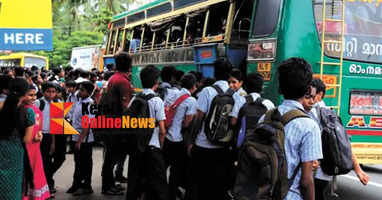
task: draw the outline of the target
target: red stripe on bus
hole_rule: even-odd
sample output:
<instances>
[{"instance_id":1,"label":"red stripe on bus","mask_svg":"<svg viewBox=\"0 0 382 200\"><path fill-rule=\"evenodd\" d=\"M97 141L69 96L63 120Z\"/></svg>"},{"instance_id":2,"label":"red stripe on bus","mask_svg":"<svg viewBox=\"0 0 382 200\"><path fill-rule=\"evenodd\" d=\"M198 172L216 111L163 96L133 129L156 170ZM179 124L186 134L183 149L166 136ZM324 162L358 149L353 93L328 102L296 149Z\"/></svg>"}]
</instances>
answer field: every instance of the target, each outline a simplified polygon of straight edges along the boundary
<instances>
[{"instance_id":1,"label":"red stripe on bus","mask_svg":"<svg viewBox=\"0 0 382 200\"><path fill-rule=\"evenodd\" d=\"M382 131L365 130L347 130L347 133L350 135L363 135L378 136L382 136Z\"/></svg>"}]
</instances>

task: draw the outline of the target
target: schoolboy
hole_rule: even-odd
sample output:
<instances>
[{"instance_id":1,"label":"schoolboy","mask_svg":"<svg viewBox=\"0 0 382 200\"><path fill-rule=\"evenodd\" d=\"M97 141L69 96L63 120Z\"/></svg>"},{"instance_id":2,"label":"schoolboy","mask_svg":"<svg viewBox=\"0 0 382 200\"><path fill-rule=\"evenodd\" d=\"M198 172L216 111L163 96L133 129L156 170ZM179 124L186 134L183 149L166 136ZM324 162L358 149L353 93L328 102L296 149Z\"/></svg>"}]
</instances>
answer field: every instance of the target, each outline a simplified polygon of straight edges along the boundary
<instances>
[{"instance_id":1,"label":"schoolboy","mask_svg":"<svg viewBox=\"0 0 382 200\"><path fill-rule=\"evenodd\" d=\"M307 200L311 200L315 198L315 193L313 175L312 169L314 161L323 158L321 145L320 130L316 122L310 118L298 118L291 121L284 127L285 137L285 150L287 165L288 179L291 179L296 170L297 174L292 181L292 184L284 200L298 200L302 199ZM281 105L277 108L281 115L295 109L304 110L303 103L305 98L311 98L314 94L315 91L311 91L312 72L310 64L303 59L299 58L291 58L282 62L278 68L279 78L279 92L283 95L284 99Z\"/></svg>"},{"instance_id":2,"label":"schoolboy","mask_svg":"<svg viewBox=\"0 0 382 200\"><path fill-rule=\"evenodd\" d=\"M203 123L200 131L196 138L195 145L189 145L188 149L192 148L191 153L192 159L191 174L191 190L192 196L196 196L196 199L224 199L226 195L229 185L229 177L226 176L230 171L230 165L229 150L221 146L212 144L207 138L204 129L204 123ZM214 64L214 73L217 81L213 84L220 88L224 93L229 89L229 85L227 81L232 67L231 63L226 59L222 58L215 61ZM213 87L205 87L199 94L197 101L197 120L203 120L209 111L212 101L218 93Z\"/></svg>"},{"instance_id":3,"label":"schoolboy","mask_svg":"<svg viewBox=\"0 0 382 200\"><path fill-rule=\"evenodd\" d=\"M141 197L141 192L145 192L145 199L150 200L168 200L168 189L166 173L166 166L162 150L163 145L166 133L164 120L165 120L164 104L161 98L156 96L148 100L148 104L151 118L155 118L156 123L159 125L154 130L151 138L142 156L133 154L129 156L129 165L128 176L129 186L127 190L126 200L136 200ZM140 77L143 88L143 94L145 95L154 94L159 85L159 81L160 71L155 67L150 65L141 70ZM143 186L138 183L143 179L147 182L144 186ZM130 101L133 102L134 98Z\"/></svg>"},{"instance_id":4,"label":"schoolboy","mask_svg":"<svg viewBox=\"0 0 382 200\"><path fill-rule=\"evenodd\" d=\"M72 138L75 143L74 155L75 169L73 177L73 182L71 188L66 192L71 193L76 196L78 195L89 194L93 193L91 183L92 171L93 167L92 152L92 144L94 141L94 137L91 128L82 127L82 122L84 117L92 118L96 117L90 113L90 107L94 102L90 96L94 89L94 85L89 81L87 81L80 83L78 96L79 95L80 99L75 105L72 118L73 120L72 124L75 129L79 132L79 135L72 135ZM88 109L88 112L83 112L84 107ZM86 107L82 106L84 105L89 105Z\"/></svg>"},{"instance_id":5,"label":"schoolboy","mask_svg":"<svg viewBox=\"0 0 382 200\"><path fill-rule=\"evenodd\" d=\"M181 90L177 92L172 94L176 97L168 97L172 99L175 99L175 101L171 102L171 105L175 103L176 100L185 95L189 95L177 108L170 127L167 132L164 147L164 153L167 161L170 166L169 185L169 190L170 200L176 200L176 193L179 186L185 187L186 177L186 170L187 154L184 141L183 140L182 129L188 128L193 118L196 113L197 105L197 101L192 95L197 89L196 85L197 81L193 74L190 73L185 75L181 79Z\"/></svg>"},{"instance_id":6,"label":"schoolboy","mask_svg":"<svg viewBox=\"0 0 382 200\"><path fill-rule=\"evenodd\" d=\"M55 84L51 82L46 82L42 84L43 97L35 101L35 106L37 107L42 111L43 115L43 139L41 143L41 151L44 167L45 173L51 194L54 194L56 192L54 187L55 183L53 177L54 173L58 170L65 160L65 151L66 145L62 146L62 142L58 142L55 135L50 134L50 103L55 101L56 98L57 88Z\"/></svg>"}]
</instances>

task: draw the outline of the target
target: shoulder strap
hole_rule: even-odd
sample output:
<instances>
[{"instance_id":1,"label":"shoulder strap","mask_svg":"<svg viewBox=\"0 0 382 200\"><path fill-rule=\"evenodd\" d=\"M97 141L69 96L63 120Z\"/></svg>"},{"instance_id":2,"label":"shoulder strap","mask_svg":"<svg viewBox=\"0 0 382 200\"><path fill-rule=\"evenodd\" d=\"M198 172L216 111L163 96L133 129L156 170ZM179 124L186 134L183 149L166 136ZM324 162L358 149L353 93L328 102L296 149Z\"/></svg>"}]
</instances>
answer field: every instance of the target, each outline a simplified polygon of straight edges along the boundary
<instances>
[{"instance_id":1,"label":"shoulder strap","mask_svg":"<svg viewBox=\"0 0 382 200\"><path fill-rule=\"evenodd\" d=\"M248 104L253 102L253 97L250 95L246 95L248 96L245 96L246 103L248 103Z\"/></svg>"},{"instance_id":2,"label":"shoulder strap","mask_svg":"<svg viewBox=\"0 0 382 200\"><path fill-rule=\"evenodd\" d=\"M289 179L288 180L288 188L290 188L293 184L295 178L298 172L301 167L301 161L295 169L293 173L291 178Z\"/></svg>"},{"instance_id":3,"label":"shoulder strap","mask_svg":"<svg viewBox=\"0 0 382 200\"><path fill-rule=\"evenodd\" d=\"M43 111L45 107L45 101L43 99L39 99L39 105L40 103L39 107L40 111Z\"/></svg>"},{"instance_id":4,"label":"shoulder strap","mask_svg":"<svg viewBox=\"0 0 382 200\"><path fill-rule=\"evenodd\" d=\"M284 114L281 119L284 126L290 122L291 121L297 118L309 118L309 116L303 111L299 109L296 109L292 110Z\"/></svg>"},{"instance_id":5,"label":"shoulder strap","mask_svg":"<svg viewBox=\"0 0 382 200\"><path fill-rule=\"evenodd\" d=\"M181 96L174 102L175 103L171 105L171 107L176 108L184 101L189 97L191 96L187 94L185 94Z\"/></svg>"},{"instance_id":6,"label":"shoulder strap","mask_svg":"<svg viewBox=\"0 0 382 200\"><path fill-rule=\"evenodd\" d=\"M157 96L154 94L146 94L148 95L142 94L142 98L147 101L155 97Z\"/></svg>"},{"instance_id":7,"label":"shoulder strap","mask_svg":"<svg viewBox=\"0 0 382 200\"><path fill-rule=\"evenodd\" d=\"M255 104L259 105L263 105L263 103L264 99L260 97L258 97L255 102Z\"/></svg>"},{"instance_id":8,"label":"shoulder strap","mask_svg":"<svg viewBox=\"0 0 382 200\"><path fill-rule=\"evenodd\" d=\"M222 89L217 85L212 85L211 87L215 89L216 90L218 94L223 94L224 93Z\"/></svg>"}]
</instances>

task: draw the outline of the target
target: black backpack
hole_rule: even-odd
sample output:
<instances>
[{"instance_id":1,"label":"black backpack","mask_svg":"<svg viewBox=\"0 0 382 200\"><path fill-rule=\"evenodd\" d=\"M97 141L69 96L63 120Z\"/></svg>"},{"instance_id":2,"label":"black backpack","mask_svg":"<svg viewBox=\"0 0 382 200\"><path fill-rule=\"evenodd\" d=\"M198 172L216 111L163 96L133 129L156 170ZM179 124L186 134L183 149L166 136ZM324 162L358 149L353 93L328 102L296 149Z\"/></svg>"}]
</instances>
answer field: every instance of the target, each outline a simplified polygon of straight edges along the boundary
<instances>
[{"instance_id":1,"label":"black backpack","mask_svg":"<svg viewBox=\"0 0 382 200\"><path fill-rule=\"evenodd\" d=\"M237 140L238 140L237 144L238 148L242 143L244 139L246 131L250 129L254 129L256 126L259 120L267 111L267 109L263 104L264 99L260 97L258 97L255 102L250 94L245 97L246 101L246 102L242 107L239 112L238 119L239 124L240 122L240 132Z\"/></svg>"},{"instance_id":2,"label":"black backpack","mask_svg":"<svg viewBox=\"0 0 382 200\"><path fill-rule=\"evenodd\" d=\"M167 95L168 93L168 89L170 89L170 87L168 86L164 86L166 87L159 86L157 90L157 93L160 98L164 101L164 99Z\"/></svg>"},{"instance_id":3,"label":"black backpack","mask_svg":"<svg viewBox=\"0 0 382 200\"><path fill-rule=\"evenodd\" d=\"M135 128L130 128L127 130L128 134L127 144L129 149L130 154L139 153L143 153L150 140L153 133L154 127L150 127L150 124L145 128L140 127L133 129ZM148 101L157 96L154 94L146 94L140 93L135 96L132 102L125 115L130 117L130 119L134 118L144 120L149 120L150 116L150 111Z\"/></svg>"},{"instance_id":4,"label":"black backpack","mask_svg":"<svg viewBox=\"0 0 382 200\"><path fill-rule=\"evenodd\" d=\"M353 169L352 152L351 145L349 137L343 125L341 119L331 110L323 107L319 107L317 111L322 129L321 138L322 142L323 158L320 164L322 171L327 174L332 176L336 175L340 175L349 173Z\"/></svg>"},{"instance_id":5,"label":"black backpack","mask_svg":"<svg viewBox=\"0 0 382 200\"><path fill-rule=\"evenodd\" d=\"M211 87L215 89L218 93L213 99L208 113L205 122L205 133L208 140L213 144L217 145L228 146L232 143L234 136L234 130L231 124L231 118L229 115L232 111L234 104L234 100L232 96L234 92L232 89L228 89L225 93L218 85L212 85Z\"/></svg>"},{"instance_id":6,"label":"black backpack","mask_svg":"<svg viewBox=\"0 0 382 200\"><path fill-rule=\"evenodd\" d=\"M296 167L290 179L288 179L287 169L287 165L284 146L285 140L284 126L296 118L308 118L309 116L304 112L300 110L292 110L286 113L282 117L277 108L269 111L265 115L264 122L258 124L255 129L247 129L245 140L239 151L238 166L234 190L235 200L242 200L257 199L266 200L280 200L284 199L290 188L301 165L301 163Z\"/></svg>"}]
</instances>

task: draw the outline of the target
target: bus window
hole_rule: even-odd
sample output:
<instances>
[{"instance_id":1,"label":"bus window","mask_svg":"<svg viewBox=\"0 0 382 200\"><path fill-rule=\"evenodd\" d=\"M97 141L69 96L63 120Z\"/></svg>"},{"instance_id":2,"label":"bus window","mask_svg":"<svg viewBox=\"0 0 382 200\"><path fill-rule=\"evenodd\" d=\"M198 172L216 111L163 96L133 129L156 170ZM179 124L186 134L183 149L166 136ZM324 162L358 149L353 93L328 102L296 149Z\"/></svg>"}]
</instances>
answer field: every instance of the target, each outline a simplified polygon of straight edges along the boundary
<instances>
[{"instance_id":1,"label":"bus window","mask_svg":"<svg viewBox=\"0 0 382 200\"><path fill-rule=\"evenodd\" d=\"M169 31L169 29L161 29L163 30L159 30L155 32L154 49L159 49L165 47L168 33Z\"/></svg>"},{"instance_id":2,"label":"bus window","mask_svg":"<svg viewBox=\"0 0 382 200\"><path fill-rule=\"evenodd\" d=\"M346 1L345 12L345 27L344 40L345 38L344 58L353 60L382 63L382 26L379 25L382 23L382 6L380 6L374 2L368 1ZM326 29L325 40L339 40L342 32L342 22L337 22L327 21L325 24ZM326 18L341 19L342 17L342 1L338 0L327 0L326 11ZM322 0L313 0L317 30L321 36L322 33L323 18L322 14L323 4ZM341 48L340 44L330 43L326 43L324 47L325 49L325 54L332 57L339 57L340 55Z\"/></svg>"},{"instance_id":3,"label":"bus window","mask_svg":"<svg viewBox=\"0 0 382 200\"><path fill-rule=\"evenodd\" d=\"M113 53L117 53L117 52L122 50L124 48L120 45L122 45L123 34L124 30L123 29L119 29L118 32L117 39L116 37L117 41L116 39L116 45L115 52Z\"/></svg>"},{"instance_id":4,"label":"bus window","mask_svg":"<svg viewBox=\"0 0 382 200\"><path fill-rule=\"evenodd\" d=\"M21 59L2 59L4 60L0 60L0 67L13 67L20 66L21 64Z\"/></svg>"},{"instance_id":5,"label":"bus window","mask_svg":"<svg viewBox=\"0 0 382 200\"><path fill-rule=\"evenodd\" d=\"M112 30L111 37L109 39L109 49L107 50L107 54L113 54L114 47L115 45L115 40L116 30Z\"/></svg>"},{"instance_id":6,"label":"bus window","mask_svg":"<svg viewBox=\"0 0 382 200\"><path fill-rule=\"evenodd\" d=\"M124 30L126 31L124 41L125 39L124 43L125 42L123 50L124 52L128 52L130 47L130 41L132 38L132 31L127 29Z\"/></svg>"},{"instance_id":7,"label":"bus window","mask_svg":"<svg viewBox=\"0 0 382 200\"><path fill-rule=\"evenodd\" d=\"M237 41L238 42L242 42L246 44L248 43L248 39L250 31L251 19L253 10L254 0L243 0L243 1L236 4L236 11L234 16L233 27L231 35L231 40Z\"/></svg>"},{"instance_id":8,"label":"bus window","mask_svg":"<svg viewBox=\"0 0 382 200\"><path fill-rule=\"evenodd\" d=\"M41 58L25 57L24 60L24 66L29 68L33 66L35 66L39 68L40 69L47 66L47 64L45 60Z\"/></svg>"},{"instance_id":9,"label":"bus window","mask_svg":"<svg viewBox=\"0 0 382 200\"><path fill-rule=\"evenodd\" d=\"M189 16L189 23L186 29L187 33L186 38L186 42L184 43L188 45L196 43L194 44L196 44L201 42L203 34L204 25L206 13L205 11L201 11L203 12L194 13L190 13Z\"/></svg>"},{"instance_id":10,"label":"bus window","mask_svg":"<svg viewBox=\"0 0 382 200\"><path fill-rule=\"evenodd\" d=\"M175 19L174 18L173 24L170 28L170 35L169 40L168 42L170 47L176 47L180 45L182 45L183 41L184 31L184 24L186 24L186 15L185 17L184 15Z\"/></svg>"},{"instance_id":11,"label":"bus window","mask_svg":"<svg viewBox=\"0 0 382 200\"><path fill-rule=\"evenodd\" d=\"M227 1L228 2L224 2L214 5L212 5L209 9L209 17L206 32L206 37L209 37L221 35L222 37L219 39L223 39L223 37L225 33L227 21L227 17L228 17L230 3Z\"/></svg>"},{"instance_id":12,"label":"bus window","mask_svg":"<svg viewBox=\"0 0 382 200\"><path fill-rule=\"evenodd\" d=\"M257 2L254 21L253 26L253 30L252 35L255 37L259 37L271 35L274 31L277 25L277 24L279 17L280 8L281 4L281 0L258 0Z\"/></svg>"},{"instance_id":13,"label":"bus window","mask_svg":"<svg viewBox=\"0 0 382 200\"><path fill-rule=\"evenodd\" d=\"M152 44L154 33L149 26L145 25L145 30L143 38L142 50L151 50L152 46Z\"/></svg>"},{"instance_id":14,"label":"bus window","mask_svg":"<svg viewBox=\"0 0 382 200\"><path fill-rule=\"evenodd\" d=\"M142 34L142 27L140 26L138 27L134 27L133 29L133 33L131 41L130 39L129 51L130 53L134 53L141 48L140 47L140 46Z\"/></svg>"}]
</instances>

